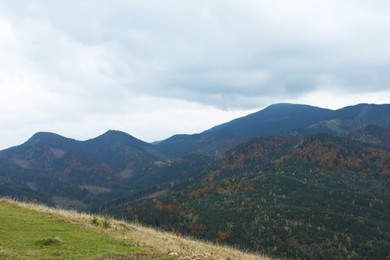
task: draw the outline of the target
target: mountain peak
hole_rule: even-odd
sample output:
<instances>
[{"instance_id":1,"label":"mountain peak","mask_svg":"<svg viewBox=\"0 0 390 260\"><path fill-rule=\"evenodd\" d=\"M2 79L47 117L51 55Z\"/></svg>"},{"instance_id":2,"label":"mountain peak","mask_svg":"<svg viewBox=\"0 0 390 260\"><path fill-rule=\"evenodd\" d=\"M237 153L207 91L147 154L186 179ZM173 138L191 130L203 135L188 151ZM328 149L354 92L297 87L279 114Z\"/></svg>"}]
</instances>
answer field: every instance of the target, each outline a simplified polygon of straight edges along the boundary
<instances>
[{"instance_id":1,"label":"mountain peak","mask_svg":"<svg viewBox=\"0 0 390 260\"><path fill-rule=\"evenodd\" d=\"M301 104L286 103L274 103L276 104L272 104L266 107L266 108L281 107L295 106L299 106Z\"/></svg>"},{"instance_id":2,"label":"mountain peak","mask_svg":"<svg viewBox=\"0 0 390 260\"><path fill-rule=\"evenodd\" d=\"M130 143L134 145L145 145L149 143L147 143L139 139L138 139L131 135L121 131L117 130L108 130L108 131L101 135L95 138L89 140L86 142L100 144L104 144L108 145L117 142L130 144Z\"/></svg>"},{"instance_id":3,"label":"mountain peak","mask_svg":"<svg viewBox=\"0 0 390 260\"><path fill-rule=\"evenodd\" d=\"M264 111L272 109L281 109L283 110L291 108L311 109L324 110L329 110L331 109L322 108L310 105L303 104L287 103L276 103L271 105L270 105L262 110L260 111Z\"/></svg>"},{"instance_id":4,"label":"mountain peak","mask_svg":"<svg viewBox=\"0 0 390 260\"><path fill-rule=\"evenodd\" d=\"M38 132L34 134L31 138L31 139L42 138L66 138L58 134L50 132L46 132L42 131L43 132Z\"/></svg>"},{"instance_id":5,"label":"mountain peak","mask_svg":"<svg viewBox=\"0 0 390 260\"><path fill-rule=\"evenodd\" d=\"M186 136L180 135L173 136L156 144L160 149L173 157L177 157L193 153L208 154L219 154L224 152L238 144L248 140L259 135L308 135L316 133L326 133L338 135L342 135L369 124L378 125L384 127L390 124L390 105L360 104L336 110L327 109L303 104L278 103L269 106L264 109L248 115L214 127L199 134Z\"/></svg>"},{"instance_id":6,"label":"mountain peak","mask_svg":"<svg viewBox=\"0 0 390 260\"><path fill-rule=\"evenodd\" d=\"M68 138L54 133L48 132L37 132L26 142L29 143L33 143L46 142L55 143L67 140L74 141L76 140Z\"/></svg>"},{"instance_id":7,"label":"mountain peak","mask_svg":"<svg viewBox=\"0 0 390 260\"><path fill-rule=\"evenodd\" d=\"M135 138L134 137L122 131L116 130L109 130L100 136L104 137L102 136L107 137L131 137Z\"/></svg>"}]
</instances>

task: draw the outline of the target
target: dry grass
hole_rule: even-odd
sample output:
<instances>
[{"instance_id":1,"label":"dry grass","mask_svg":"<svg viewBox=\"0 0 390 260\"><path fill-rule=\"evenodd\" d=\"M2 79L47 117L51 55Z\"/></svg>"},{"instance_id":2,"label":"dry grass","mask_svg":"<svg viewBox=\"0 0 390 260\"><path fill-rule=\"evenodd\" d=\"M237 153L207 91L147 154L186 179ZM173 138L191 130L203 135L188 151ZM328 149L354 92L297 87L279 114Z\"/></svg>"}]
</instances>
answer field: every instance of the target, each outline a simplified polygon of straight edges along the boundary
<instances>
[{"instance_id":1,"label":"dry grass","mask_svg":"<svg viewBox=\"0 0 390 260\"><path fill-rule=\"evenodd\" d=\"M154 254L169 255L171 259L184 260L182 259L193 260L225 260L231 258L238 260L266 260L270 258L258 255L250 254L228 247L216 245L187 238L179 237L173 234L159 231L136 224L130 224L126 222L110 219L110 228L105 228L100 225L94 225L91 221L94 216L87 214L73 211L51 208L42 205L18 202L7 199L0 199L0 201L5 201L19 206L28 209L46 213L56 216L68 222L100 230L113 237L128 240L144 249L147 252L151 252ZM96 216L100 224L104 222L105 217Z\"/></svg>"}]
</instances>

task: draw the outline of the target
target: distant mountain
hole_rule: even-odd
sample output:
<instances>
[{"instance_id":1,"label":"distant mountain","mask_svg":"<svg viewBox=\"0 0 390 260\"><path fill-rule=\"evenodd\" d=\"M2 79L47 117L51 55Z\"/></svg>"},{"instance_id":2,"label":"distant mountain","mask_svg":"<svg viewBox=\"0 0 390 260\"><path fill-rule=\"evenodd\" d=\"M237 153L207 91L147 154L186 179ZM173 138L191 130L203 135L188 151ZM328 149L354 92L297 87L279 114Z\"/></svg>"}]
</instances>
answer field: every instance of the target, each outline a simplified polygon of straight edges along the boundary
<instances>
[{"instance_id":1,"label":"distant mountain","mask_svg":"<svg viewBox=\"0 0 390 260\"><path fill-rule=\"evenodd\" d=\"M337 110L324 109L306 105L284 104L275 104L263 110L215 127L196 135L178 135L154 144L149 144L120 131L109 131L102 135L83 142L63 137L53 133L40 132L31 137L28 141L21 145L0 151L0 194L31 198L63 206L67 203L76 207L85 207L95 201L97 207L104 201L116 201L119 197L136 199L143 196L132 193L139 191L144 194L165 189L167 183L183 183L193 178L202 168L190 166L199 162L208 163L215 160L211 157L216 155L220 156L225 152L260 135L273 135L307 136L318 133L326 133L338 136L347 136L353 139L383 147L389 145L390 105L379 105L361 104ZM173 164L166 160L182 157L189 155L196 155L184 159L182 164ZM165 173L160 173L163 168Z\"/></svg>"},{"instance_id":2,"label":"distant mountain","mask_svg":"<svg viewBox=\"0 0 390 260\"><path fill-rule=\"evenodd\" d=\"M303 129L303 134L324 133L328 133L334 135L339 135L339 136L347 134L368 126L373 125L381 127L386 127L390 126L390 104L377 105L375 104L358 104L360 105L350 106L334 111L331 117L325 120L322 120L317 123L312 125L305 129Z\"/></svg>"},{"instance_id":3,"label":"distant mountain","mask_svg":"<svg viewBox=\"0 0 390 260\"><path fill-rule=\"evenodd\" d=\"M388 220L390 213L389 187L390 183L390 147L379 147L345 137L337 137L326 134L318 134L306 137L290 136L260 136L238 146L222 155L218 161L203 168L194 181L181 186L159 197L136 201L111 210L110 213L129 219L168 230L172 230L178 234L194 236L212 241L234 245L247 250L260 251L278 258L311 259L383 259L390 254L390 224Z\"/></svg>"},{"instance_id":4,"label":"distant mountain","mask_svg":"<svg viewBox=\"0 0 390 260\"><path fill-rule=\"evenodd\" d=\"M215 127L196 135L178 135L154 144L149 144L120 131L109 131L102 135L86 141L78 141L52 133L38 132L22 145L0 151L0 195L13 196L19 199L34 200L57 206L111 214L174 231L178 233L230 244L284 258L319 259L382 259L389 254L390 229L388 219L390 207L389 193L390 181L390 105L361 104L336 110L324 109L305 105L277 104L260 111Z\"/></svg>"},{"instance_id":5,"label":"distant mountain","mask_svg":"<svg viewBox=\"0 0 390 260\"><path fill-rule=\"evenodd\" d=\"M94 139L88 140L83 143L84 147L96 156L107 163L116 170L122 170L126 169L131 170L135 167L144 165L146 163L150 163L159 160L163 160L167 157L153 145L149 144L123 132L110 130L104 134Z\"/></svg>"},{"instance_id":6,"label":"distant mountain","mask_svg":"<svg viewBox=\"0 0 390 260\"><path fill-rule=\"evenodd\" d=\"M125 183L130 182L132 177L138 174L144 166L157 160L163 160L167 158L154 146L139 140L125 133L117 131L110 131L96 138L82 142L67 138L51 133L37 133L22 145L0 151L0 180L4 180L0 184L4 186L0 191L5 195L13 195L13 189L16 195L29 194L33 197L39 197L46 202L57 198L57 205L67 200L78 200L83 197L86 204L95 195L108 192L113 188L126 187Z\"/></svg>"},{"instance_id":7,"label":"distant mountain","mask_svg":"<svg viewBox=\"0 0 390 260\"><path fill-rule=\"evenodd\" d=\"M390 125L385 127L381 127L377 125L369 125L367 126L359 129L355 131L348 134L348 137L352 138L352 139L377 145L377 146L384 147L390 147Z\"/></svg>"},{"instance_id":8,"label":"distant mountain","mask_svg":"<svg viewBox=\"0 0 390 260\"><path fill-rule=\"evenodd\" d=\"M258 135L281 135L288 134L304 136L316 133L327 133L340 136L371 124L381 126L386 126L390 125L390 104L383 105L361 104L336 110L325 109L306 105L288 104L275 104L257 112L221 125L214 127L199 134L189 135L176 135L171 137L156 144L159 149L169 156L173 158L191 154L218 155Z\"/></svg>"}]
</instances>

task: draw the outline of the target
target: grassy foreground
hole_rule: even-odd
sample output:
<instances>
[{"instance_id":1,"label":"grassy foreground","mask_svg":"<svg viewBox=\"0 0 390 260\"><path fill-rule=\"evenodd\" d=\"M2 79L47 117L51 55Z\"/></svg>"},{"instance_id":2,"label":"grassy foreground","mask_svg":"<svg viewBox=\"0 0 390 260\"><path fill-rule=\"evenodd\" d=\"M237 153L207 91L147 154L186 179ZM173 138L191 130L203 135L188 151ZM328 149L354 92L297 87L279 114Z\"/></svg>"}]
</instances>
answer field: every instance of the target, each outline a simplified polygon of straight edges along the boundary
<instances>
[{"instance_id":1,"label":"grassy foreground","mask_svg":"<svg viewBox=\"0 0 390 260\"><path fill-rule=\"evenodd\" d=\"M161 259L214 260L224 260L229 257L238 260L269 259L256 255L247 254L231 248L219 246L180 237L170 234L112 219L108 220L103 218L75 212L48 208L44 206L17 202L5 199L0 199L0 259Z\"/></svg>"},{"instance_id":2,"label":"grassy foreground","mask_svg":"<svg viewBox=\"0 0 390 260\"><path fill-rule=\"evenodd\" d=\"M68 223L60 218L44 213L30 210L15 204L2 201L0 205L0 257L19 258L48 259L59 258L57 259L67 258L74 259L89 258L91 259L116 253L126 255L139 251L139 248L127 241L113 238L93 229Z\"/></svg>"}]
</instances>

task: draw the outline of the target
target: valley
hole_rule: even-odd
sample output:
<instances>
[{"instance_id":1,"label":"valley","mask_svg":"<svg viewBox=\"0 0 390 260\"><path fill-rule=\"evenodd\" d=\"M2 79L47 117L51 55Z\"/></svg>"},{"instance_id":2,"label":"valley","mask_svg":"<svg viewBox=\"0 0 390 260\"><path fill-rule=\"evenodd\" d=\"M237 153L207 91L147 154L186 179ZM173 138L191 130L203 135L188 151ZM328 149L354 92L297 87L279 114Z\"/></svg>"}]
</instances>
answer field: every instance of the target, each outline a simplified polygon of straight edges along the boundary
<instances>
[{"instance_id":1,"label":"valley","mask_svg":"<svg viewBox=\"0 0 390 260\"><path fill-rule=\"evenodd\" d=\"M37 133L22 145L0 151L0 195L24 201L40 202L47 205L93 213L108 215L172 232L176 234L228 245L278 258L312 259L383 259L390 255L390 105L361 104L336 110L332 110L303 105L277 104L255 113L215 127L198 134L190 135L177 135L151 145L125 133L111 130L100 136L86 141L78 141L50 133Z\"/></svg>"}]
</instances>

